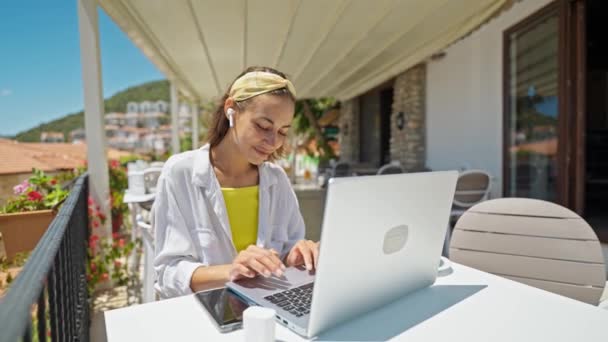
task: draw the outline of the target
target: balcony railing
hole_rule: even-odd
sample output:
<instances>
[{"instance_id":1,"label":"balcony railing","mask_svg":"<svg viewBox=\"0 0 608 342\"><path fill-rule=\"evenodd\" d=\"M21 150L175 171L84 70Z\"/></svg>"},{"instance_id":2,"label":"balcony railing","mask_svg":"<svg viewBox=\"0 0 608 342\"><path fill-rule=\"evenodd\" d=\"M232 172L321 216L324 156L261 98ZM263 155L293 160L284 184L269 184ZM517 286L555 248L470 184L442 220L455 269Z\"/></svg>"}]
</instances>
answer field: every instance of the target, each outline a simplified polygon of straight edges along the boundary
<instances>
[{"instance_id":1,"label":"balcony railing","mask_svg":"<svg viewBox=\"0 0 608 342\"><path fill-rule=\"evenodd\" d=\"M87 201L88 195L88 176L85 174L77 179L67 199L39 242L22 270L10 287L4 298L0 302L0 341L32 341L33 334L37 334L38 341L46 341L50 335L51 341L89 341L89 309L87 288L86 271L88 231Z\"/></svg>"}]
</instances>

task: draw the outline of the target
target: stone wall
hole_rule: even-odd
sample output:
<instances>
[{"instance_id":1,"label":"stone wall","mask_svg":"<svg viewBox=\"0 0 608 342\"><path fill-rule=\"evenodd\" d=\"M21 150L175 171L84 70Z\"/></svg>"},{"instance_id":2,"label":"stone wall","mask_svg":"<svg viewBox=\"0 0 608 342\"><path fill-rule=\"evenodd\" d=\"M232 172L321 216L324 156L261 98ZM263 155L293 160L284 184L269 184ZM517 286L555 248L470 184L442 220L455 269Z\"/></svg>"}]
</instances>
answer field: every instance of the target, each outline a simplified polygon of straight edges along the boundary
<instances>
[{"instance_id":1,"label":"stone wall","mask_svg":"<svg viewBox=\"0 0 608 342\"><path fill-rule=\"evenodd\" d=\"M417 171L425 169L426 157L426 125L425 127L426 68L425 64L420 64L403 73L395 78L391 123L391 133L390 152L392 161L399 161L406 171ZM398 128L397 124L399 113L403 113L404 122L402 130Z\"/></svg>"},{"instance_id":2,"label":"stone wall","mask_svg":"<svg viewBox=\"0 0 608 342\"><path fill-rule=\"evenodd\" d=\"M347 101L343 102L341 107L340 128L339 142L340 144L340 160L355 163L359 161L359 143L360 139L359 134L359 98L355 98Z\"/></svg>"},{"instance_id":3,"label":"stone wall","mask_svg":"<svg viewBox=\"0 0 608 342\"><path fill-rule=\"evenodd\" d=\"M406 171L417 171L424 170L426 166L426 105L425 101L426 95L426 64L420 64L395 77L393 88L394 93L393 98L391 120L390 161L399 161ZM360 110L361 96L342 102L339 140L341 152L340 160L355 163L360 162ZM403 127L399 130L398 125L400 113L403 113ZM375 92L379 96L380 92Z\"/></svg>"}]
</instances>

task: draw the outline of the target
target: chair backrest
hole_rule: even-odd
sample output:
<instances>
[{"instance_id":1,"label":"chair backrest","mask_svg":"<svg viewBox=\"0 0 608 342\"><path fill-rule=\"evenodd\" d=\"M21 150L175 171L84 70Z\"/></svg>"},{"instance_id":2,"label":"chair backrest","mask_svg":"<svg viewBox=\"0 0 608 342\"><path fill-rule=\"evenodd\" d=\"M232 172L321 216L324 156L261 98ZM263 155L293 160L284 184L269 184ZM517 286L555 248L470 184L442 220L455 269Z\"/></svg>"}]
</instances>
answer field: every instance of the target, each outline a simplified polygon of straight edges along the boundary
<instances>
[{"instance_id":1,"label":"chair backrest","mask_svg":"<svg viewBox=\"0 0 608 342\"><path fill-rule=\"evenodd\" d=\"M377 172L377 175L398 174L402 173L404 172L403 168L399 165L398 164L388 163L390 164L386 164L380 168Z\"/></svg>"},{"instance_id":2,"label":"chair backrest","mask_svg":"<svg viewBox=\"0 0 608 342\"><path fill-rule=\"evenodd\" d=\"M351 165L350 164L346 162L340 161L335 164L332 168L331 177L347 177L352 175Z\"/></svg>"},{"instance_id":3,"label":"chair backrest","mask_svg":"<svg viewBox=\"0 0 608 342\"><path fill-rule=\"evenodd\" d=\"M467 210L456 223L450 245L450 260L539 288L592 304L597 305L606 284L606 272L600 244L593 230L580 216L568 209L553 203L534 199L514 198L502 198L482 202Z\"/></svg>"},{"instance_id":4,"label":"chair backrest","mask_svg":"<svg viewBox=\"0 0 608 342\"><path fill-rule=\"evenodd\" d=\"M162 168L164 166L164 162L160 161L154 161L150 163L149 167L154 168Z\"/></svg>"},{"instance_id":5,"label":"chair backrest","mask_svg":"<svg viewBox=\"0 0 608 342\"><path fill-rule=\"evenodd\" d=\"M155 167L151 167L146 169L143 171L144 182L146 191L146 193L155 193L156 191L156 186L160 175L162 170L162 168Z\"/></svg>"},{"instance_id":6,"label":"chair backrest","mask_svg":"<svg viewBox=\"0 0 608 342\"><path fill-rule=\"evenodd\" d=\"M151 302L155 300L154 284L155 280L155 276L153 264L155 255L155 238L153 214L154 206L150 210L150 222L146 222L141 215L137 215L136 220L137 227L142 236L143 244L143 259L144 263L143 268L144 272L143 279L143 289L142 298L144 303Z\"/></svg>"},{"instance_id":7,"label":"chair backrest","mask_svg":"<svg viewBox=\"0 0 608 342\"><path fill-rule=\"evenodd\" d=\"M468 170L459 174L454 199L454 205L463 208L469 208L487 198L491 189L491 177L487 172L480 170Z\"/></svg>"}]
</instances>

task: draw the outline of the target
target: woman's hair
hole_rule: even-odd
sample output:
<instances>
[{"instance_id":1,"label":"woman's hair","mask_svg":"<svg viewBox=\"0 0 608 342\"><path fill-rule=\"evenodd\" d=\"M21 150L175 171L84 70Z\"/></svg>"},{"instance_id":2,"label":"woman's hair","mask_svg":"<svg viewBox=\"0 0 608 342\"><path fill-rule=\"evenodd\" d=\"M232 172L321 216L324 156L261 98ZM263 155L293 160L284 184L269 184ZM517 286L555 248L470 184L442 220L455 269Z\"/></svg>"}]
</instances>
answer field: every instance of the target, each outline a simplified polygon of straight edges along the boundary
<instances>
[{"instance_id":1,"label":"woman's hair","mask_svg":"<svg viewBox=\"0 0 608 342\"><path fill-rule=\"evenodd\" d=\"M218 102L213 114L208 132L209 132L207 140L211 147L217 146L227 134L229 127L229 122L224 111L224 105L226 100L228 99L230 90L235 81L247 73L255 71L268 72L278 75L285 79L288 79L283 73L270 67L252 66L243 71L230 85L225 93ZM295 98L287 88L281 88L263 94L266 94L288 98L294 102L295 102ZM236 105L240 110L244 110L250 103L256 99L257 96L246 100L237 102L235 101ZM282 146L277 150L269 157L270 162L282 157L284 150L284 146Z\"/></svg>"}]
</instances>

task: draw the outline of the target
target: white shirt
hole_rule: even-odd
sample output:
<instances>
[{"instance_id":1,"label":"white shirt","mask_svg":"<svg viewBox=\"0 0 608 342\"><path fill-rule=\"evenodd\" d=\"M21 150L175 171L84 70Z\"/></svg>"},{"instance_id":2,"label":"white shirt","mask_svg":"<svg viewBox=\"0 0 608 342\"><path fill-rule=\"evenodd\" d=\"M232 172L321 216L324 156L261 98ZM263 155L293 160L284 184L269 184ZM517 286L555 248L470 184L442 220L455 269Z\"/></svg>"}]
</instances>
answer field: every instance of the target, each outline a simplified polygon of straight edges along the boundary
<instances>
[{"instance_id":1,"label":"white shirt","mask_svg":"<svg viewBox=\"0 0 608 342\"><path fill-rule=\"evenodd\" d=\"M199 149L174 155L166 162L159 178L153 212L153 224L155 232L155 254L154 265L156 276L155 288L162 298L191 294L190 281L194 270L201 266L230 264L237 255L232 239L232 235L225 204L219 183L209 159L209 144ZM266 248L274 248L284 258L296 242L304 238L305 228L296 197L289 180L282 167L266 162L259 166L259 205L257 245Z\"/></svg>"}]
</instances>

